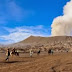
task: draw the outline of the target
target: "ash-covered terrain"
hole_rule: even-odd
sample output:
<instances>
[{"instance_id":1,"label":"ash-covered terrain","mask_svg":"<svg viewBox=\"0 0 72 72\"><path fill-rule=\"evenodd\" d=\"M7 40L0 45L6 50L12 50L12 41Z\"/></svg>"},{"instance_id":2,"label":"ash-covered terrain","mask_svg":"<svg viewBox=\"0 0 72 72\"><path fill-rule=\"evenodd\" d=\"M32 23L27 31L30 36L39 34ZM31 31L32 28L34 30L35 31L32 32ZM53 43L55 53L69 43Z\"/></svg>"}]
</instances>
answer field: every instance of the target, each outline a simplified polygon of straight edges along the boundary
<instances>
[{"instance_id":1,"label":"ash-covered terrain","mask_svg":"<svg viewBox=\"0 0 72 72\"><path fill-rule=\"evenodd\" d=\"M70 51L68 52L72 51L72 37L70 36L61 36L49 37L45 37L35 36L31 36L26 39L20 42L13 44L2 46L0 47L5 49L6 48L14 48L14 47L20 50L24 50L24 51L28 52L28 50L32 48L35 52L36 50L40 49L42 51L48 51L48 49L52 49L56 52L63 52Z\"/></svg>"}]
</instances>

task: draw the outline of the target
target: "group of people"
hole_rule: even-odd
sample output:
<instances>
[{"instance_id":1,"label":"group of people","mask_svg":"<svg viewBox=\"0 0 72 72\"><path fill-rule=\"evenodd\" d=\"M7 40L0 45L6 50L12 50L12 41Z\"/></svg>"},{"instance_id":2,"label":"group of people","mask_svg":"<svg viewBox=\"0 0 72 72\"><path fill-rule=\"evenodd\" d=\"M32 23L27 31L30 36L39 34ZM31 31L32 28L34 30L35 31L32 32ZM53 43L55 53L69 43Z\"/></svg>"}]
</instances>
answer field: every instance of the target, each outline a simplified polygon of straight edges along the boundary
<instances>
[{"instance_id":1,"label":"group of people","mask_svg":"<svg viewBox=\"0 0 72 72\"><path fill-rule=\"evenodd\" d=\"M5 60L7 61L8 60L9 62L9 57L11 54L12 53L13 54L17 54L19 57L18 51L17 53L15 48L14 47L11 53L10 52L9 48L8 50L7 48L7 53L6 54L7 56ZM53 50L51 49L49 49L48 52L48 54L53 54ZM30 49L30 56L31 58L33 54L33 50L31 49ZM41 51L39 50L38 49L37 55L39 55Z\"/></svg>"},{"instance_id":2,"label":"group of people","mask_svg":"<svg viewBox=\"0 0 72 72\"><path fill-rule=\"evenodd\" d=\"M53 49L49 49L48 52L49 56L51 53L53 56L54 50ZM30 56L31 58L33 54L33 50L31 49L30 49ZM39 49L37 52L37 54L38 56L41 52Z\"/></svg>"},{"instance_id":3,"label":"group of people","mask_svg":"<svg viewBox=\"0 0 72 72\"><path fill-rule=\"evenodd\" d=\"M54 53L53 49L49 49L48 52L48 54L53 54Z\"/></svg>"},{"instance_id":4,"label":"group of people","mask_svg":"<svg viewBox=\"0 0 72 72\"><path fill-rule=\"evenodd\" d=\"M8 60L9 62L10 50L11 49L7 49L6 56L7 56L5 60L7 61ZM14 54L16 51L16 49L14 47L12 51Z\"/></svg>"}]
</instances>

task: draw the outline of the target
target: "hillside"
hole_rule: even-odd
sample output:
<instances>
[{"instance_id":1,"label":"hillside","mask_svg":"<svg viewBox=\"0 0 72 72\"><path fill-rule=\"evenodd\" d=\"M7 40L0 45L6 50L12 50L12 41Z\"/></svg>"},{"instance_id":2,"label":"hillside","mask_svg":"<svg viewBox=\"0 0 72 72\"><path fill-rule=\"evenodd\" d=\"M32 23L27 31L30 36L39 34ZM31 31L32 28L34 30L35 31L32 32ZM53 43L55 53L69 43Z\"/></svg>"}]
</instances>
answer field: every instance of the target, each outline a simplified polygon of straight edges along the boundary
<instances>
[{"instance_id":1,"label":"hillside","mask_svg":"<svg viewBox=\"0 0 72 72\"><path fill-rule=\"evenodd\" d=\"M20 42L21 43L46 43L53 42L58 41L56 42L63 41L65 42L66 41L72 41L72 37L70 36L60 36L50 37L46 37L34 36L30 36L30 37Z\"/></svg>"},{"instance_id":2,"label":"hillside","mask_svg":"<svg viewBox=\"0 0 72 72\"><path fill-rule=\"evenodd\" d=\"M66 51L67 50L71 51L72 45L72 37L70 36L61 36L49 37L45 37L35 36L31 36L26 39L20 42L10 45L9 46L17 48L25 49L29 50L31 48L35 49L48 50L49 48L53 48L55 51L58 50L62 50Z\"/></svg>"}]
</instances>

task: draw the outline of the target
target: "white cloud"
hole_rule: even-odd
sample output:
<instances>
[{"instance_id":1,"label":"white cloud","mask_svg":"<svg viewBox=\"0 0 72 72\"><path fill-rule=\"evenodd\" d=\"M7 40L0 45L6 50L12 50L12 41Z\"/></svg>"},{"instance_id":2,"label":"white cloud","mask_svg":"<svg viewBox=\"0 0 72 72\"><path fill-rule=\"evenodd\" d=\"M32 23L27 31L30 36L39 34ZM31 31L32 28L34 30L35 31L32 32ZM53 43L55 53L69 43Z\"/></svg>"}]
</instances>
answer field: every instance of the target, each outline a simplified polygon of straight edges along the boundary
<instances>
[{"instance_id":1,"label":"white cloud","mask_svg":"<svg viewBox=\"0 0 72 72\"><path fill-rule=\"evenodd\" d=\"M63 8L63 16L59 16L54 19L51 26L52 28L52 33L51 31L53 37L54 36L72 36L72 0L68 2L67 2L65 6Z\"/></svg>"},{"instance_id":2,"label":"white cloud","mask_svg":"<svg viewBox=\"0 0 72 72\"><path fill-rule=\"evenodd\" d=\"M10 32L10 34L6 35L0 36L1 39L8 41L7 44L8 42L11 43L9 42L15 43L23 40L32 35L35 36L48 36L47 33L46 29L41 25L37 25L39 26L29 26L17 27L13 29L12 28L8 28L4 27L6 30Z\"/></svg>"},{"instance_id":3,"label":"white cloud","mask_svg":"<svg viewBox=\"0 0 72 72\"><path fill-rule=\"evenodd\" d=\"M42 29L40 30L44 29L43 26L44 25L40 25L36 26L27 26L17 27L13 29L14 28L10 28L4 27L4 29L5 29L11 33L12 32L18 32L16 31L20 32L25 31L23 32L28 32L34 30L38 30Z\"/></svg>"}]
</instances>

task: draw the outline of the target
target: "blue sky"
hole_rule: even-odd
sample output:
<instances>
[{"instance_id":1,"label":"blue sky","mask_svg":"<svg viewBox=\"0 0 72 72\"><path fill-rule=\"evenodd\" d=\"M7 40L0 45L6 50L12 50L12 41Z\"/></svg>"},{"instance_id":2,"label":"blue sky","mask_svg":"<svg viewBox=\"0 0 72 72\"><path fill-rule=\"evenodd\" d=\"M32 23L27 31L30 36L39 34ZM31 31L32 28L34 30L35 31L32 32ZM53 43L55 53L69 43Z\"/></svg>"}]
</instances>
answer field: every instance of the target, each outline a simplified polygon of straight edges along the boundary
<instances>
[{"instance_id":1,"label":"blue sky","mask_svg":"<svg viewBox=\"0 0 72 72\"><path fill-rule=\"evenodd\" d=\"M31 35L38 36L43 36L48 37L46 36L51 36L51 25L54 18L58 16L63 15L63 8L65 4L69 1L71 0L0 0L0 43L5 43L5 44L18 42L25 39Z\"/></svg>"}]
</instances>

